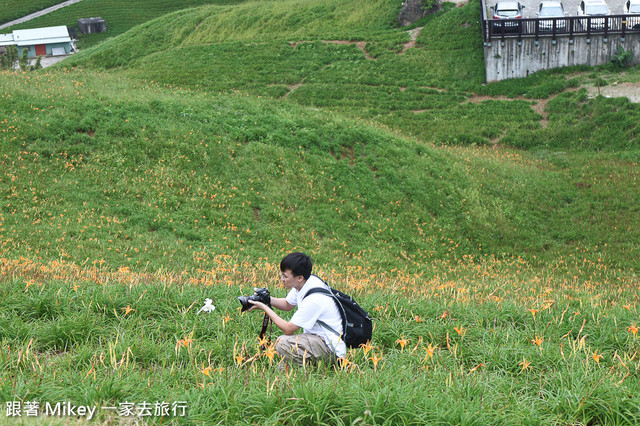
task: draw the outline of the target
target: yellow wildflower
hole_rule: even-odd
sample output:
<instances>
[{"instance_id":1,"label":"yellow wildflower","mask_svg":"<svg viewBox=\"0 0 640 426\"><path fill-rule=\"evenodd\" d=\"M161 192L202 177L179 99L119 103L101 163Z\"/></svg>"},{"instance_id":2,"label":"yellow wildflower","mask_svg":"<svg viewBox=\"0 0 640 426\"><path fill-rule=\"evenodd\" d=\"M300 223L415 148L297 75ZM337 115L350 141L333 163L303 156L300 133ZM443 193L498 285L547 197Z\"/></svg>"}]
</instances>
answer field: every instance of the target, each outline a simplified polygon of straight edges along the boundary
<instances>
[{"instance_id":1,"label":"yellow wildflower","mask_svg":"<svg viewBox=\"0 0 640 426\"><path fill-rule=\"evenodd\" d=\"M365 343L367 344L361 344L360 346L363 350L364 354L366 355L373 347L370 343L370 342Z\"/></svg>"},{"instance_id":2,"label":"yellow wildflower","mask_svg":"<svg viewBox=\"0 0 640 426\"><path fill-rule=\"evenodd\" d=\"M434 346L430 343L428 347L426 348L424 348L426 352L426 354L424 360L425 362L429 360L433 357L435 348L437 348L437 344L436 346Z\"/></svg>"},{"instance_id":3,"label":"yellow wildflower","mask_svg":"<svg viewBox=\"0 0 640 426\"><path fill-rule=\"evenodd\" d=\"M269 345L264 352L264 356L266 356L271 361L273 361L274 358L277 353L273 345Z\"/></svg>"},{"instance_id":4,"label":"yellow wildflower","mask_svg":"<svg viewBox=\"0 0 640 426\"><path fill-rule=\"evenodd\" d=\"M377 370L377 366L379 362L380 361L381 361L383 357L382 354L375 354L369 359L373 362L374 366L374 371Z\"/></svg>"},{"instance_id":5,"label":"yellow wildflower","mask_svg":"<svg viewBox=\"0 0 640 426\"><path fill-rule=\"evenodd\" d=\"M396 340L396 343L400 345L402 350L403 350L405 346L411 341L403 337L400 337L402 338Z\"/></svg>"},{"instance_id":6,"label":"yellow wildflower","mask_svg":"<svg viewBox=\"0 0 640 426\"><path fill-rule=\"evenodd\" d=\"M541 345L544 339L544 338L537 336L532 341L532 343L536 344L540 349L541 351L542 349Z\"/></svg>"},{"instance_id":7,"label":"yellow wildflower","mask_svg":"<svg viewBox=\"0 0 640 426\"><path fill-rule=\"evenodd\" d=\"M603 356L602 354L598 354L597 350L593 353L592 357L596 363L599 363Z\"/></svg>"}]
</instances>

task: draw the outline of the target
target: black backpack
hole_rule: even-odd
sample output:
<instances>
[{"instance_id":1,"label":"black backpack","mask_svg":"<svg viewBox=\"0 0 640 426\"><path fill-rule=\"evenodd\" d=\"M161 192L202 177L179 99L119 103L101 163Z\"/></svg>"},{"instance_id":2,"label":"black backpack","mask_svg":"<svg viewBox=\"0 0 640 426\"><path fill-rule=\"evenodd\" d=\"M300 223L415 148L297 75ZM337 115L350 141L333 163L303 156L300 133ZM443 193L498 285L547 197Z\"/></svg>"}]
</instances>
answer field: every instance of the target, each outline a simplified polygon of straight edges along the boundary
<instances>
[{"instance_id":1,"label":"black backpack","mask_svg":"<svg viewBox=\"0 0 640 426\"><path fill-rule=\"evenodd\" d=\"M353 298L337 290L327 286L327 289L319 288L311 288L305 295L305 297L314 293L321 293L330 296L335 302L342 319L343 325L342 333L340 333L330 327L325 323L321 321L317 321L321 326L342 338L348 348L357 348L371 341L372 337L372 321L368 315L357 303Z\"/></svg>"}]
</instances>

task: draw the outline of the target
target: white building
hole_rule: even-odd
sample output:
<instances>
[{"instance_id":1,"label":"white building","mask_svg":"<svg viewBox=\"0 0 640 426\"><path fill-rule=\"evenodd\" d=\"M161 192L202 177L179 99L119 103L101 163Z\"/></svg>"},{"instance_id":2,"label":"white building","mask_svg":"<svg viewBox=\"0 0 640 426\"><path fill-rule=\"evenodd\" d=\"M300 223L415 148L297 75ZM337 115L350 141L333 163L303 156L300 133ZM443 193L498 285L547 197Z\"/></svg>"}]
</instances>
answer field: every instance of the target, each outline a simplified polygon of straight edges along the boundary
<instances>
[{"instance_id":1,"label":"white building","mask_svg":"<svg viewBox=\"0 0 640 426\"><path fill-rule=\"evenodd\" d=\"M71 39L66 26L57 26L55 27L49 27L21 30L16 30L9 34L0 34L0 47L4 47L14 45L18 46L19 56L26 47L29 51L28 57L65 55L71 53Z\"/></svg>"}]
</instances>

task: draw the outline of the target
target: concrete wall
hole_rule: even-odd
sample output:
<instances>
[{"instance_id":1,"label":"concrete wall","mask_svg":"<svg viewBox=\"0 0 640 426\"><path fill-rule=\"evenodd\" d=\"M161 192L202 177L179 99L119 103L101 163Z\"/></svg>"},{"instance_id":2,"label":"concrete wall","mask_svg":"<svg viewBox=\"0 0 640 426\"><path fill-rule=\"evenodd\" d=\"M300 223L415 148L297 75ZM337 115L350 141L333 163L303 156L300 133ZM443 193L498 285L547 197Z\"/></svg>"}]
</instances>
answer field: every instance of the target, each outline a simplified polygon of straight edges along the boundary
<instances>
[{"instance_id":1,"label":"concrete wall","mask_svg":"<svg viewBox=\"0 0 640 426\"><path fill-rule=\"evenodd\" d=\"M520 42L514 38L505 38L504 42L498 38L493 39L485 44L484 51L486 78L487 82L497 81L512 78L521 78L540 70L576 65L585 65L594 66L608 63L621 45L625 51L631 50L633 54L632 63L640 63L640 35L636 33L627 34L624 39L618 34L610 35L605 39L602 34L592 34L590 40L585 34L579 35L574 35L571 41L568 36L557 36L555 44L551 37L540 37L537 42L534 38L523 38Z\"/></svg>"}]
</instances>

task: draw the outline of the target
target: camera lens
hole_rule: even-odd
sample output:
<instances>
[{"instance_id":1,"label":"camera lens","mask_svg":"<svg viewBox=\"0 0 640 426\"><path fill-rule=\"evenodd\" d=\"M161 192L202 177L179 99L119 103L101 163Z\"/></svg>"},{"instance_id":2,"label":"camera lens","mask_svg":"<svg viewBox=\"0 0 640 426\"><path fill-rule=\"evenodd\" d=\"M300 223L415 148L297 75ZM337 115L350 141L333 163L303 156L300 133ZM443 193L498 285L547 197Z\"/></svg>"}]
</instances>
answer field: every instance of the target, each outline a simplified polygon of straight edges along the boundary
<instances>
[{"instance_id":1,"label":"camera lens","mask_svg":"<svg viewBox=\"0 0 640 426\"><path fill-rule=\"evenodd\" d=\"M248 302L248 301L250 297L244 296L239 296L238 299L240 302L242 307L241 312L243 312L247 310L251 307Z\"/></svg>"}]
</instances>

